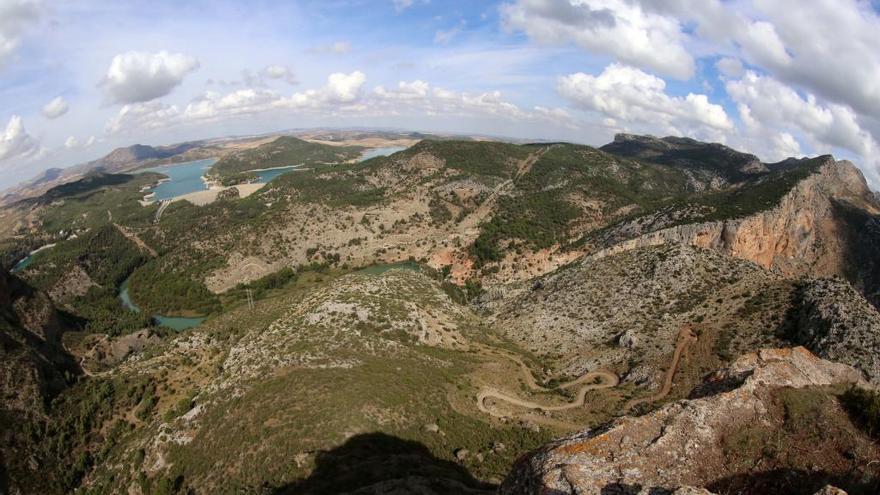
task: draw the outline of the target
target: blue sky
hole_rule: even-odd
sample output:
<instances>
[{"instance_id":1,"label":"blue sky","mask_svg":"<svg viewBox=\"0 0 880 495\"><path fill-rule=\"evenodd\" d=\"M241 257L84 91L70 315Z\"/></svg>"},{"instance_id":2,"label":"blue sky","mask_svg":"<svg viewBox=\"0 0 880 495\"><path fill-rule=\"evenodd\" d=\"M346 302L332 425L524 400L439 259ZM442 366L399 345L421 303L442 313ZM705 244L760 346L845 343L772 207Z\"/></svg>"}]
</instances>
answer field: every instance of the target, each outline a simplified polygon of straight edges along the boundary
<instances>
[{"instance_id":1,"label":"blue sky","mask_svg":"<svg viewBox=\"0 0 880 495\"><path fill-rule=\"evenodd\" d=\"M0 0L0 189L26 179L51 166L67 166L101 156L114 148L135 143L166 144L183 140L315 126L386 127L568 140L597 145L609 141L616 132L687 135L753 152L769 162L789 156L831 152L856 162L876 190L880 184L878 141L880 132L880 51L875 49L880 23L876 3L848 0L513 0L498 2L419 0L234 1L195 2Z\"/></svg>"}]
</instances>

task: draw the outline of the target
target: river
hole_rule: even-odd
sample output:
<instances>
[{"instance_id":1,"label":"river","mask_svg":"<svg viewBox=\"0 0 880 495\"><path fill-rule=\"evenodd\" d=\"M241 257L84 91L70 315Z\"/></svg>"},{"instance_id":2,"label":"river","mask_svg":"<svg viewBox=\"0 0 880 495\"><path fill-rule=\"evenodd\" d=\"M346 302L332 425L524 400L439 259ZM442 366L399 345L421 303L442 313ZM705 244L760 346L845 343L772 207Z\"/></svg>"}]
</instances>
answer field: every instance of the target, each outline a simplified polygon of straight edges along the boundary
<instances>
[{"instance_id":1,"label":"river","mask_svg":"<svg viewBox=\"0 0 880 495\"><path fill-rule=\"evenodd\" d=\"M193 318L181 317L169 317L157 314L153 314L151 318L159 325L169 327L176 331L180 331L197 326L203 322L206 318L202 317ZM130 297L128 289L128 279L126 279L120 287L119 297L123 305L131 311L141 312L140 308L134 304Z\"/></svg>"}]
</instances>

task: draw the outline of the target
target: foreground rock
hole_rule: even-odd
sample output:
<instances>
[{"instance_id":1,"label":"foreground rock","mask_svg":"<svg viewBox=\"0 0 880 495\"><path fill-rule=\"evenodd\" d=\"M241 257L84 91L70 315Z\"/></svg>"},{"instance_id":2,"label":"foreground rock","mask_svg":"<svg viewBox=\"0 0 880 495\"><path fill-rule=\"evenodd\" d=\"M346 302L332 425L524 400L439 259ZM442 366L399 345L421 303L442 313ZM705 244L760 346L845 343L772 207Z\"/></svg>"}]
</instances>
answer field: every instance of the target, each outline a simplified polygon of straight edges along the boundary
<instances>
[{"instance_id":1,"label":"foreground rock","mask_svg":"<svg viewBox=\"0 0 880 495\"><path fill-rule=\"evenodd\" d=\"M676 493L683 487L700 487L716 493L815 493L828 484L845 488L851 493L875 493L880 450L875 442L854 426L835 395L853 384L865 385L860 373L851 367L819 359L802 347L791 349L765 350L742 356L728 368L716 373L693 393L695 398L672 403L642 417L625 417L604 428L580 433L549 445L519 460L501 487L501 494L543 494Z\"/></svg>"}]
</instances>

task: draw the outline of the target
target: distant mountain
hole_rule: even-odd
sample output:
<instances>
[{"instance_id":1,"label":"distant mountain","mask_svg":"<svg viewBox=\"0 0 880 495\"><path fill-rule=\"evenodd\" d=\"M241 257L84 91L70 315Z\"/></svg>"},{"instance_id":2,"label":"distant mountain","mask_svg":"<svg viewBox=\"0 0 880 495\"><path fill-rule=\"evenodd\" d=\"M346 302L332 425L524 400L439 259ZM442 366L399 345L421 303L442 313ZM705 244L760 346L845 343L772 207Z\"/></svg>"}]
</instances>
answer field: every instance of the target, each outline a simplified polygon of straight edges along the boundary
<instances>
[{"instance_id":1,"label":"distant mountain","mask_svg":"<svg viewBox=\"0 0 880 495\"><path fill-rule=\"evenodd\" d=\"M627 134L617 134L613 142L601 147L600 150L622 157L651 161L655 163L676 166L696 173L713 174L726 181L735 182L754 174L767 172L768 168L754 155L737 151L717 143L706 143L683 137L668 137L660 138Z\"/></svg>"},{"instance_id":2,"label":"distant mountain","mask_svg":"<svg viewBox=\"0 0 880 495\"><path fill-rule=\"evenodd\" d=\"M88 164L92 168L102 168L111 169L110 172L115 167L123 166L142 161L169 158L199 147L203 144L200 142L189 142L173 145L156 147L145 145L137 144L130 146L116 149L104 157Z\"/></svg>"},{"instance_id":3,"label":"distant mountain","mask_svg":"<svg viewBox=\"0 0 880 495\"><path fill-rule=\"evenodd\" d=\"M51 168L46 170L35 178L31 183L33 185L38 185L46 182L50 182L55 180L61 176L64 170L60 168Z\"/></svg>"},{"instance_id":4,"label":"distant mountain","mask_svg":"<svg viewBox=\"0 0 880 495\"><path fill-rule=\"evenodd\" d=\"M292 136L282 136L270 142L254 148L228 154L215 163L208 174L223 178L256 169L301 165L308 166L322 164L338 163L352 160L357 158L364 148L357 146L337 146L306 141Z\"/></svg>"}]
</instances>

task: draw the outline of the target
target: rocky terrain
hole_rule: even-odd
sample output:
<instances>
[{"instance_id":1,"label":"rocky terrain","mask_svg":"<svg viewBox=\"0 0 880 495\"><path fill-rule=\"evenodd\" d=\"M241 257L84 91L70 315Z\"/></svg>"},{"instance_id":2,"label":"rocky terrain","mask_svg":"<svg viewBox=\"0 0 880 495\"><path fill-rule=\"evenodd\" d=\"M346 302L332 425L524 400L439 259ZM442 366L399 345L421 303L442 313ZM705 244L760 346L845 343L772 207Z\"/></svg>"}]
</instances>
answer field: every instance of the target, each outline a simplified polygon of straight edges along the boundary
<instances>
[{"instance_id":1,"label":"rocky terrain","mask_svg":"<svg viewBox=\"0 0 880 495\"><path fill-rule=\"evenodd\" d=\"M0 426L0 463L4 467L0 476L0 492L15 493L22 489L22 484L38 461L37 449L33 442L33 435L38 433L41 422L45 421L51 411L50 404L53 398L63 391L79 372L78 366L61 345L62 334L73 327L56 309L46 294L37 291L5 272L0 275L0 359Z\"/></svg>"},{"instance_id":2,"label":"rocky terrain","mask_svg":"<svg viewBox=\"0 0 880 495\"><path fill-rule=\"evenodd\" d=\"M6 428L1 488L14 493L484 493L500 486L504 493L815 493L828 484L856 493L874 493L880 399L871 399L878 381L880 204L853 165L826 157L767 163L724 146L687 139L621 135L602 149L564 143L516 143L430 138L411 144L417 135L314 131L295 138L211 142L243 170L288 164L287 148L317 152L309 169L281 175L256 191L197 206L186 201L146 206L140 201L157 174L92 173L1 210L0 260L17 274L6 276L5 379L9 416L32 425L22 431ZM413 145L389 156L351 164L347 146L375 146L378 139ZM197 321L180 332L161 325L168 317ZM11 384L28 383L21 394Z\"/></svg>"},{"instance_id":3,"label":"rocky terrain","mask_svg":"<svg viewBox=\"0 0 880 495\"><path fill-rule=\"evenodd\" d=\"M766 350L746 354L712 376L686 400L675 402L643 416L622 418L601 429L587 431L554 442L519 460L501 487L501 494L550 493L604 494L609 493L678 493L682 487L697 487L720 493L813 493L831 482L853 493L875 493L878 488L876 463L880 452L876 441L854 427L837 396L848 387L859 386L861 375L851 367L818 359L803 348ZM821 423L822 429L810 428Z\"/></svg>"}]
</instances>

